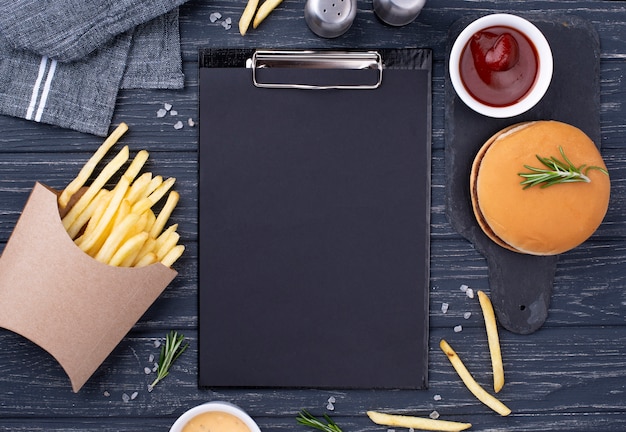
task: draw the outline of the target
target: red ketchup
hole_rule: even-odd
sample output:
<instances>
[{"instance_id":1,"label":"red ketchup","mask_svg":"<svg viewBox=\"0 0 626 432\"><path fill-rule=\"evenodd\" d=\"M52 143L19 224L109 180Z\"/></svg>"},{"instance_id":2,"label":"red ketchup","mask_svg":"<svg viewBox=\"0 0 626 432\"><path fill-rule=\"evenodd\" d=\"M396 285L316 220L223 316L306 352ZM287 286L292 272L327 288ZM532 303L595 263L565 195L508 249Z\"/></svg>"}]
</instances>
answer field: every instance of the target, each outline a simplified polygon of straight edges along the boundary
<instances>
[{"instance_id":1,"label":"red ketchup","mask_svg":"<svg viewBox=\"0 0 626 432\"><path fill-rule=\"evenodd\" d=\"M462 51L460 65L460 77L467 91L477 100L486 105L497 107L503 107L512 105L524 97L534 85L538 70L538 55L536 49L530 40L522 33L512 28L501 26L494 26L480 31L473 35Z\"/></svg>"}]
</instances>

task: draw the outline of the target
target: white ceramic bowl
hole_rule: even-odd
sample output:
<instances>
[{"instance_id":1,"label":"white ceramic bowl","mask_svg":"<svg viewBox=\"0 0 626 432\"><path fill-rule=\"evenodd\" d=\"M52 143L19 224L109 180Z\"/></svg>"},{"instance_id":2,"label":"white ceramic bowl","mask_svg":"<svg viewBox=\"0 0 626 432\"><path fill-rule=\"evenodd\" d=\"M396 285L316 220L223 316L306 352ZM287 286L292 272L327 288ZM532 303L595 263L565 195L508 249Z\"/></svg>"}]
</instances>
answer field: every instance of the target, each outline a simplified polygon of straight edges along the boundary
<instances>
[{"instance_id":1,"label":"white ceramic bowl","mask_svg":"<svg viewBox=\"0 0 626 432\"><path fill-rule=\"evenodd\" d=\"M488 117L499 118L508 118L524 113L533 107L542 99L550 84L553 72L553 62L552 53L548 42L542 32L531 22L521 17L510 14L492 14L481 17L469 24L458 36L451 50L449 60L449 71L452 84L459 98L473 110ZM535 46L539 61L537 77L531 89L517 102L511 105L497 107L484 104L474 98L467 90L460 77L460 60L463 50L475 33L493 26L502 26L512 28L524 34Z\"/></svg>"},{"instance_id":2,"label":"white ceramic bowl","mask_svg":"<svg viewBox=\"0 0 626 432\"><path fill-rule=\"evenodd\" d=\"M213 401L203 404L190 409L181 415L171 427L169 432L181 432L186 424L194 417L200 414L208 412L222 412L233 415L239 419L249 428L251 432L261 432L260 429L253 419L245 412L240 408L233 404L226 402Z\"/></svg>"}]
</instances>

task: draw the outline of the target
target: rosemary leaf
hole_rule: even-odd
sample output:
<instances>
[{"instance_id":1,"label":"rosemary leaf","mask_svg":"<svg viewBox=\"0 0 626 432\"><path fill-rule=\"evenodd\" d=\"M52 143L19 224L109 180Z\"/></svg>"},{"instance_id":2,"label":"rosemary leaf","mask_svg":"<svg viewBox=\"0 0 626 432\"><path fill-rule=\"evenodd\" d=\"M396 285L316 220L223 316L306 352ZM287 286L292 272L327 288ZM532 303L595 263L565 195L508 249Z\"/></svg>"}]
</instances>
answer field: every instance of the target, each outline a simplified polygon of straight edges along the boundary
<instances>
[{"instance_id":1,"label":"rosemary leaf","mask_svg":"<svg viewBox=\"0 0 626 432\"><path fill-rule=\"evenodd\" d=\"M156 379L149 386L149 390L153 389L155 385L167 376L174 361L185 351L189 344L182 345L185 339L184 335L180 334L174 331L170 331L166 336L165 342L161 347L159 362L158 361L157 375Z\"/></svg>"},{"instance_id":2,"label":"rosemary leaf","mask_svg":"<svg viewBox=\"0 0 626 432\"><path fill-rule=\"evenodd\" d=\"M305 410L302 410L299 414L296 420L300 424L325 432L342 432L341 428L327 415L325 413L323 416L326 423L318 419Z\"/></svg>"},{"instance_id":3,"label":"rosemary leaf","mask_svg":"<svg viewBox=\"0 0 626 432\"><path fill-rule=\"evenodd\" d=\"M536 157L545 168L538 168L527 165L523 167L531 172L519 173L517 174L525 179L521 183L525 189L534 186L539 186L543 188L561 183L580 182L585 182L589 183L592 180L586 174L591 170L598 170L608 176L608 172L604 168L597 166L588 166L585 164L577 167L567 158L562 147L560 145L559 150L563 160L560 160L553 156L549 158L543 157L536 155Z\"/></svg>"}]
</instances>

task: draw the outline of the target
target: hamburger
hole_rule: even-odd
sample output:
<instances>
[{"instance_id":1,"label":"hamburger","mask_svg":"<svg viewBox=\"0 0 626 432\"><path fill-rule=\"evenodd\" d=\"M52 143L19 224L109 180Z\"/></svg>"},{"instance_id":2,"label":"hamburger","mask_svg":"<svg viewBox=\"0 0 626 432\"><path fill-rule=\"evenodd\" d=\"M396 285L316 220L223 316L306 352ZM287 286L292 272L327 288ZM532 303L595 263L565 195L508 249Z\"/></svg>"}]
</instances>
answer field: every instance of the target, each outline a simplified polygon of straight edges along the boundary
<instances>
[{"instance_id":1,"label":"hamburger","mask_svg":"<svg viewBox=\"0 0 626 432\"><path fill-rule=\"evenodd\" d=\"M556 255L567 251L581 244L593 234L602 222L608 208L610 192L610 179L603 160L594 142L581 130L571 125L556 121L537 121L517 124L504 129L492 136L479 150L473 162L470 177L470 192L473 210L479 225L486 235L500 246L515 252L536 255Z\"/></svg>"}]
</instances>

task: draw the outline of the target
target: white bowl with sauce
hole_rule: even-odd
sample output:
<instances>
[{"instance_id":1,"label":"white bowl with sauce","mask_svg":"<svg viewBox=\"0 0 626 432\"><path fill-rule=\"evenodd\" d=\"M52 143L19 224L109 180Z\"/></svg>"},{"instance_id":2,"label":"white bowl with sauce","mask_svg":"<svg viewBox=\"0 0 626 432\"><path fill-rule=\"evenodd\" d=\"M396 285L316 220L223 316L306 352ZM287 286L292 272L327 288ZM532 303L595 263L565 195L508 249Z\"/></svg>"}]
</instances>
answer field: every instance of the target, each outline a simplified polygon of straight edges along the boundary
<instances>
[{"instance_id":1,"label":"white bowl with sauce","mask_svg":"<svg viewBox=\"0 0 626 432\"><path fill-rule=\"evenodd\" d=\"M549 43L541 31L529 21L519 16L509 14L499 13L484 16L470 23L459 35L454 43L449 56L449 71L451 82L459 98L469 107L475 111L488 117L499 118L513 117L529 110L539 102L549 88L553 72L553 59Z\"/></svg>"},{"instance_id":2,"label":"white bowl with sauce","mask_svg":"<svg viewBox=\"0 0 626 432\"><path fill-rule=\"evenodd\" d=\"M207 431L216 432L261 432L259 427L251 417L240 408L231 403L214 401L203 404L190 409L181 415L171 427L169 432L203 432Z\"/></svg>"}]
</instances>

